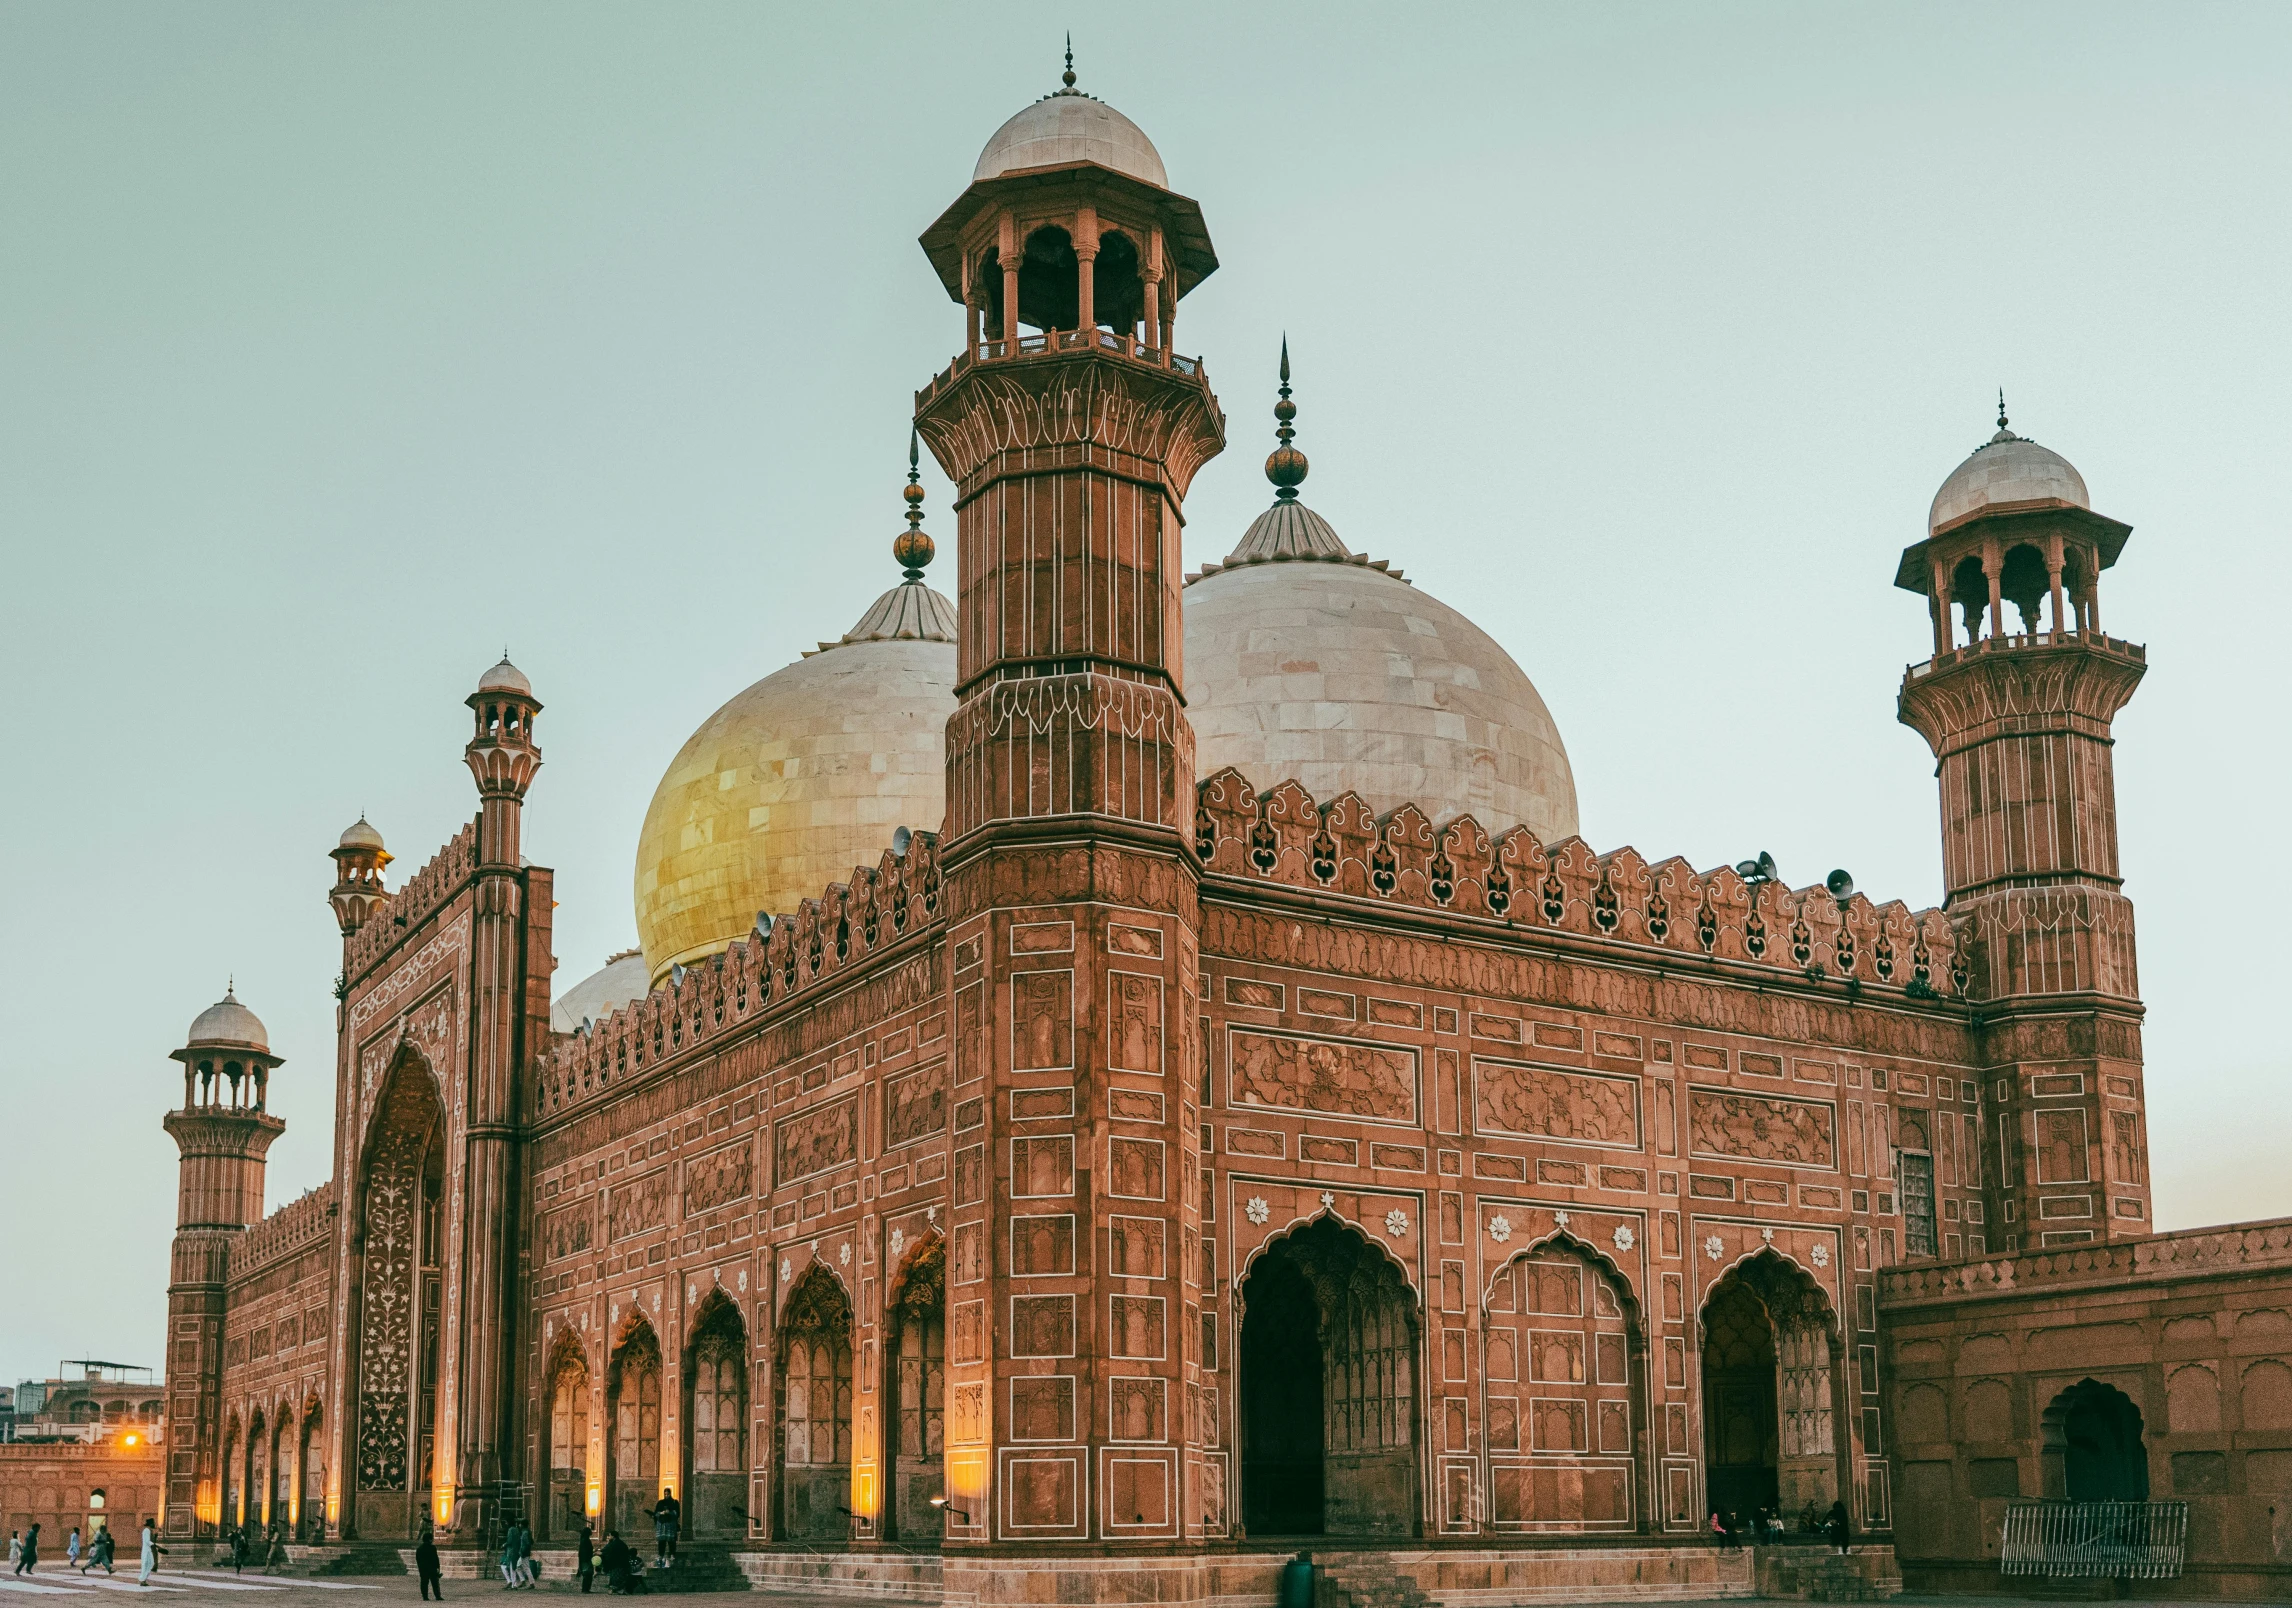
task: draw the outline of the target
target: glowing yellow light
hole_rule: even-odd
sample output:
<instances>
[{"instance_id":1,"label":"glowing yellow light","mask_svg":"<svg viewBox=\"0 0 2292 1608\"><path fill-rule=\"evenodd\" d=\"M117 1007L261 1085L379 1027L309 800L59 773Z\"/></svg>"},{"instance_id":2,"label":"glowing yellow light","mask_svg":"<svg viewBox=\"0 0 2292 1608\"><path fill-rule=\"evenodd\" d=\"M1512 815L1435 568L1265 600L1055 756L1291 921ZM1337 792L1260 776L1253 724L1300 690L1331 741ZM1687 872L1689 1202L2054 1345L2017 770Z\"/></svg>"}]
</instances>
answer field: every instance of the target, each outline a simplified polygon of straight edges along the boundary
<instances>
[{"instance_id":1,"label":"glowing yellow light","mask_svg":"<svg viewBox=\"0 0 2292 1608\"><path fill-rule=\"evenodd\" d=\"M124 1437L124 1444L129 1447L135 1446L138 1442L138 1437L133 1434L129 1434Z\"/></svg>"},{"instance_id":2,"label":"glowing yellow light","mask_svg":"<svg viewBox=\"0 0 2292 1608\"><path fill-rule=\"evenodd\" d=\"M592 1518L601 1511L601 1486L592 1483L586 1490L586 1511Z\"/></svg>"}]
</instances>

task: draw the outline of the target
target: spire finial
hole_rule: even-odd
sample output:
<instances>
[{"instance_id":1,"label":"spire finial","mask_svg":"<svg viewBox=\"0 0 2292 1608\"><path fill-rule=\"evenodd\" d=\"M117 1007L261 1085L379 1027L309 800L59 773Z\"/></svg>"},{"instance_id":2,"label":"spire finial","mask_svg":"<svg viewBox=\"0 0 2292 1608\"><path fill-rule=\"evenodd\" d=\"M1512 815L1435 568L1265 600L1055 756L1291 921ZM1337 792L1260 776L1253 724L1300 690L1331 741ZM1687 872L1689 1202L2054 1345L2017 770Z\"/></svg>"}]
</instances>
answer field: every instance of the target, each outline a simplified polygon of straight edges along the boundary
<instances>
[{"instance_id":1,"label":"spire finial","mask_svg":"<svg viewBox=\"0 0 2292 1608\"><path fill-rule=\"evenodd\" d=\"M226 999L235 999L235 973L227 973Z\"/></svg>"},{"instance_id":2,"label":"spire finial","mask_svg":"<svg viewBox=\"0 0 2292 1608\"><path fill-rule=\"evenodd\" d=\"M1293 504L1297 498L1297 487L1306 477L1309 468L1306 456L1292 445L1295 433L1292 421L1297 411L1291 396L1289 355L1284 331L1281 345L1279 398L1273 410L1276 418L1278 446L1266 461L1265 472L1277 489L1277 501Z\"/></svg>"},{"instance_id":3,"label":"spire finial","mask_svg":"<svg viewBox=\"0 0 2292 1608\"><path fill-rule=\"evenodd\" d=\"M1073 55L1071 29L1066 32L1065 51L1065 69L1062 76L1062 81L1065 88L1072 91L1078 79L1073 67Z\"/></svg>"},{"instance_id":4,"label":"spire finial","mask_svg":"<svg viewBox=\"0 0 2292 1608\"><path fill-rule=\"evenodd\" d=\"M919 432L911 425L909 465L907 484L903 492L908 528L895 537L893 552L896 560L902 565L905 583L916 584L921 582L924 568L930 564L935 554L935 543L921 528L921 506L925 494L919 482Z\"/></svg>"},{"instance_id":5,"label":"spire finial","mask_svg":"<svg viewBox=\"0 0 2292 1608\"><path fill-rule=\"evenodd\" d=\"M1991 445L2019 439L2009 428L2004 393L2001 385L1998 394L1997 430L1991 439Z\"/></svg>"}]
</instances>

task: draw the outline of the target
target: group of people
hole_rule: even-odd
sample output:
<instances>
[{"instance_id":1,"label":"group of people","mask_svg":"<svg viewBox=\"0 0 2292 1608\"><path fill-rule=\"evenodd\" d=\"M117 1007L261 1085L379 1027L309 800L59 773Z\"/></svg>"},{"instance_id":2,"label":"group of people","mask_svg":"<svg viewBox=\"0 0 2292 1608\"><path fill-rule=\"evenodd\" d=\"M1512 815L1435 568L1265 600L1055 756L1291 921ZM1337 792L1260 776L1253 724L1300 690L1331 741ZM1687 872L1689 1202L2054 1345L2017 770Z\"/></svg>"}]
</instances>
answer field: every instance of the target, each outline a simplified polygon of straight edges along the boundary
<instances>
[{"instance_id":1,"label":"group of people","mask_svg":"<svg viewBox=\"0 0 2292 1608\"><path fill-rule=\"evenodd\" d=\"M116 1543L108 1525L99 1523L83 1552L82 1533L76 1525L70 1532L66 1544L66 1567L74 1568L84 1575L91 1569L101 1567L107 1575L113 1575ZM26 1532L11 1531L8 1546L8 1562L13 1575L34 1575L40 1560L41 1523L33 1523ZM142 1527L138 1584L148 1585L157 1568L157 1555L167 1550L158 1544L154 1522L147 1518Z\"/></svg>"},{"instance_id":2,"label":"group of people","mask_svg":"<svg viewBox=\"0 0 2292 1608\"><path fill-rule=\"evenodd\" d=\"M1812 1500L1807 1503L1800 1517L1799 1528L1804 1533L1822 1533L1842 1554L1849 1550L1850 1526L1847 1510L1842 1500L1833 1502L1827 1515L1823 1515ZM1713 1509L1710 1515L1710 1529L1722 1551L1738 1550L1742 1543L1743 1522L1738 1512ZM1750 1537L1754 1544L1780 1544L1786 1531L1780 1510L1760 1507L1750 1522Z\"/></svg>"},{"instance_id":3,"label":"group of people","mask_svg":"<svg viewBox=\"0 0 2292 1608\"><path fill-rule=\"evenodd\" d=\"M602 1548L596 1547L594 1527L586 1521L581 1525L576 1552L576 1570L582 1593L590 1593L596 1573L602 1569L609 1591L615 1594L645 1594L645 1564L635 1548L630 1547L617 1530L608 1531ZM531 1530L521 1521L514 1521L506 1528L498 1564L507 1590L533 1589L539 1579ZM653 1567L662 1570L675 1565L682 1506L673 1494L664 1494L652 1509L656 1548ZM432 1528L425 1523L414 1553L422 1600L443 1600L440 1557Z\"/></svg>"}]
</instances>

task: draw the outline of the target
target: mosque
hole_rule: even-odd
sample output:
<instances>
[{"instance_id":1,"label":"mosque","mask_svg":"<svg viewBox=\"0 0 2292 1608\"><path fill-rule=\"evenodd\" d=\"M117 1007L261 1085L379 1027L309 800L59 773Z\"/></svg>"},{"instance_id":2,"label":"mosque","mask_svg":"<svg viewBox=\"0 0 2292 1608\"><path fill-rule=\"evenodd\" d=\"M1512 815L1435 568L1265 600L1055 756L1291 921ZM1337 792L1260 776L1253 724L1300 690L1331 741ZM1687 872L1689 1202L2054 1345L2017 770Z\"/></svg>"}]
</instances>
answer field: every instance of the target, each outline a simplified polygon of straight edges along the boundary
<instances>
[{"instance_id":1,"label":"mosque","mask_svg":"<svg viewBox=\"0 0 2292 1608\"><path fill-rule=\"evenodd\" d=\"M636 837L636 949L560 986L549 873L519 852L544 703L505 658L468 697L475 818L408 878L364 819L331 850L342 951L333 1182L265 1217L261 1161L293 1101L257 1016L230 996L198 1017L182 1049L182 1199L170 1287L167 1535L279 1523L311 1543L405 1545L425 1523L472 1547L520 1515L553 1547L588 1523L646 1536L659 1498L678 1498L688 1554L730 1560L748 1581L988 1603L1260 1595L1296 1537L1345 1550L1351 1591L1439 1597L1744 1594L1773 1583L1707 1543L1711 1513L1844 1509L1864 1594L1990 1573L2017 1501L2172 1494L2211 1514L2184 1590L2282 1589L2286 1555L2255 1505L2292 1466L2292 1337L2245 1319L2292 1301L2288 1225L2152 1234L2132 910L2118 876L2110 724L2144 674L2145 650L2102 629L2100 581L2129 538L2066 460L2006 424L1946 476L1893 579L1923 601L1931 649L1904 674L1897 711L1935 750L1946 885L1940 908L1586 844L1562 733L1529 677L1492 635L1310 506L1285 353L1264 511L1236 538L1182 530L1187 486L1229 433L1203 364L1178 346L1179 305L1219 265L1206 224L1138 125L1074 85L1013 115L920 244L962 325L954 357L915 394L914 432L955 486L952 595L938 590L914 471L894 584L844 633L730 698L675 755Z\"/></svg>"}]
</instances>

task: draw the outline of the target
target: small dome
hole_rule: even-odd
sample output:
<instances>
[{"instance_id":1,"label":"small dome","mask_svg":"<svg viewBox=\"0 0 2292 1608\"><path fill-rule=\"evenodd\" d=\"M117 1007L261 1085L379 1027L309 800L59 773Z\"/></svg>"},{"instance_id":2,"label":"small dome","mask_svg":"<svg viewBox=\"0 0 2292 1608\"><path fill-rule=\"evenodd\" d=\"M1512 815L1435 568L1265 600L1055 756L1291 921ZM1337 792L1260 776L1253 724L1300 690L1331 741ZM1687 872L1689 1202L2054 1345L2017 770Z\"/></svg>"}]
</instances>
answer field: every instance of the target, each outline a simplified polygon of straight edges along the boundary
<instances>
[{"instance_id":1,"label":"small dome","mask_svg":"<svg viewBox=\"0 0 2292 1608\"><path fill-rule=\"evenodd\" d=\"M186 1047L234 1048L268 1054L267 1030L256 1014L235 999L235 989L228 989L223 999L200 1013L191 1025L186 1041Z\"/></svg>"},{"instance_id":2,"label":"small dome","mask_svg":"<svg viewBox=\"0 0 2292 1608\"><path fill-rule=\"evenodd\" d=\"M1929 535L1936 535L1980 514L2029 506L2072 506L2090 509L2089 493L2079 472L2057 453L2006 430L2002 413L1997 433L1962 462L1940 486L1929 511Z\"/></svg>"},{"instance_id":3,"label":"small dome","mask_svg":"<svg viewBox=\"0 0 2292 1608\"><path fill-rule=\"evenodd\" d=\"M1186 692L1201 776L1232 765L1260 789L1293 777L1321 804L1350 789L1379 814L1412 802L1437 821L1466 811L1492 833L1521 823L1549 843L1577 832L1577 801L1569 762L1555 723L1532 683L1506 651L1459 612L1381 569L1277 541L1266 521L1310 513L1298 506L1263 515L1225 568L1190 582L1185 595ZM1336 541L1316 515L1311 536ZM1247 557L1252 544L1272 550Z\"/></svg>"},{"instance_id":4,"label":"small dome","mask_svg":"<svg viewBox=\"0 0 2292 1608\"><path fill-rule=\"evenodd\" d=\"M599 1022L629 1004L644 998L649 991L648 974L641 949L630 949L611 956L602 968L568 988L551 1006L551 1026L556 1032L569 1033L577 1031L584 1021Z\"/></svg>"},{"instance_id":5,"label":"small dome","mask_svg":"<svg viewBox=\"0 0 2292 1608\"><path fill-rule=\"evenodd\" d=\"M504 658L482 676L477 689L480 693L503 691L529 696L533 693L530 682L509 660L505 654Z\"/></svg>"},{"instance_id":6,"label":"small dome","mask_svg":"<svg viewBox=\"0 0 2292 1608\"><path fill-rule=\"evenodd\" d=\"M381 849L385 846L382 835L362 816L342 833L337 846L343 849Z\"/></svg>"},{"instance_id":7,"label":"small dome","mask_svg":"<svg viewBox=\"0 0 2292 1608\"><path fill-rule=\"evenodd\" d=\"M1070 88L1042 98L1010 118L988 141L975 168L974 183L1010 173L1087 161L1167 190L1167 171L1153 144L1136 124L1104 102Z\"/></svg>"},{"instance_id":8,"label":"small dome","mask_svg":"<svg viewBox=\"0 0 2292 1608\"><path fill-rule=\"evenodd\" d=\"M760 912L784 914L882 856L899 826L937 832L945 819L944 728L954 712L957 659L952 605L918 581L896 586L877 600L845 637L760 680L722 706L683 746L659 784L644 821L635 868L635 920L649 979L657 982L675 964L689 965L746 937Z\"/></svg>"}]
</instances>

